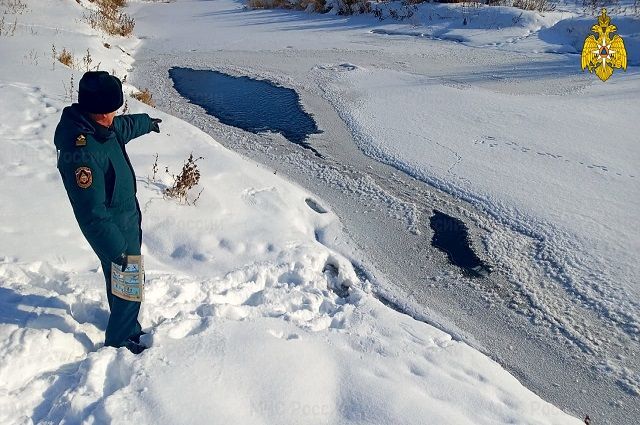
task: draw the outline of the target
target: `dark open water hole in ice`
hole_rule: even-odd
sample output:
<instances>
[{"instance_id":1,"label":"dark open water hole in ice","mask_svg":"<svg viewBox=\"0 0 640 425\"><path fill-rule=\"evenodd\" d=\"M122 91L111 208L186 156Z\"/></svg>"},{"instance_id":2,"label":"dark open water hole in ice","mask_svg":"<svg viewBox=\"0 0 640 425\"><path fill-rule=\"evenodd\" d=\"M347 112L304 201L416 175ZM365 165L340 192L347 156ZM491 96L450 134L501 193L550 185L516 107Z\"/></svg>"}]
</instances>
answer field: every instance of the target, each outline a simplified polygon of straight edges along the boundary
<instances>
[{"instance_id":1,"label":"dark open water hole in ice","mask_svg":"<svg viewBox=\"0 0 640 425\"><path fill-rule=\"evenodd\" d=\"M445 252L450 262L462 268L466 273L476 277L485 277L491 272L491 268L487 265L483 263L472 249L467 226L460 220L437 210L433 210L434 214L430 219L430 227L434 232L431 243L435 247Z\"/></svg>"},{"instance_id":2,"label":"dark open water hole in ice","mask_svg":"<svg viewBox=\"0 0 640 425\"><path fill-rule=\"evenodd\" d=\"M322 156L305 141L310 134L321 133L311 115L303 110L298 93L292 89L279 86L267 80L258 80L246 76L238 77L212 70L196 70L188 68L174 67L169 70L169 75L178 93L192 103L202 107L208 114L213 116L223 123L255 133L269 131L278 132L291 142L311 150L317 155Z\"/></svg>"}]
</instances>

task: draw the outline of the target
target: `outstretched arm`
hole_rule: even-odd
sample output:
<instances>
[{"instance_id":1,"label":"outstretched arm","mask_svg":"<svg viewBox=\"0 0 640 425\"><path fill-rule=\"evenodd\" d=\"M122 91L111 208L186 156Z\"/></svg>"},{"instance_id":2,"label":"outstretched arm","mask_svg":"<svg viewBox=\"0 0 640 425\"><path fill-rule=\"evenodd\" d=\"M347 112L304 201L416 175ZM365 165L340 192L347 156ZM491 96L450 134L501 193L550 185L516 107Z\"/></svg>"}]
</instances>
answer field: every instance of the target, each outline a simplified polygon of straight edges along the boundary
<instances>
[{"instance_id":1,"label":"outstretched arm","mask_svg":"<svg viewBox=\"0 0 640 425\"><path fill-rule=\"evenodd\" d=\"M147 114L131 114L129 115L124 115L116 116L113 121L113 126L119 140L123 145L133 139L146 134L153 130L154 130L154 124L152 118Z\"/></svg>"}]
</instances>

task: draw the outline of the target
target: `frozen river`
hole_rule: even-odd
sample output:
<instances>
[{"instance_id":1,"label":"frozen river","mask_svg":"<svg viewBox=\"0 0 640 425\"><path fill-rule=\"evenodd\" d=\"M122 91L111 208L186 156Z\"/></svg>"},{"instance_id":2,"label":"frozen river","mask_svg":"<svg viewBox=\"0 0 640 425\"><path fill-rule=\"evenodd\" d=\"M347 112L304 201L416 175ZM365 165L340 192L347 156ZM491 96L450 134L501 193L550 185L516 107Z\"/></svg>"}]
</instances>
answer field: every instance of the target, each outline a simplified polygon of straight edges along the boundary
<instances>
[{"instance_id":1,"label":"frozen river","mask_svg":"<svg viewBox=\"0 0 640 425\"><path fill-rule=\"evenodd\" d=\"M599 217L603 204L599 194L610 184L619 189L612 202L637 194L637 184L623 159L611 153L605 165L608 174L578 156L590 147L558 147L557 153L534 144L537 119L528 118L521 101L531 95L532 113L543 118L555 101L566 110L575 94L590 93L592 80L573 71L575 56L532 54L469 47L456 42L410 37L390 37L370 32L363 21L311 20L294 15L242 12L234 2L218 2L215 10L190 11L191 16L175 16L166 8L157 10L176 20L198 17L211 29L211 40L193 40L199 20L159 31L136 16L145 44L138 50L132 80L137 87L150 87L159 107L200 127L226 146L285 176L319 196L322 208L333 210L340 218L360 255L353 259L361 273L369 275L380 298L408 314L438 326L494 358L537 394L579 417L589 414L601 423L627 423L639 416L637 380L638 363L637 290L633 285L634 230L621 228L637 205L622 203L607 211L611 219L609 229L595 228L594 233L620 232L620 236L594 244L580 232ZM295 90L322 132L305 140L320 155L292 144L279 134L253 134L222 123L178 95L167 72L177 66L267 79ZM480 259L497 267L487 278L469 279L431 244L430 218L434 209L462 220L469 229L470 238ZM578 199L573 186L545 189L549 179L561 180L563 173L582 173L593 182L587 194L595 199ZM626 250L611 268L589 261L598 252L610 255ZM414 109L420 100L430 95L439 121L428 123L431 114ZM499 180L500 160L517 169L511 182ZM468 138L479 156L472 159L456 142ZM487 97L492 106L477 116L470 115L470 105L480 109ZM631 68L626 87L638 86L638 73ZM563 169L539 161L549 158L565 162ZM554 195L568 190L566 207ZM626 153L630 164L637 158L637 148ZM536 206L552 207L548 216L537 212ZM320 234L316 236L330 247L335 242ZM532 187L526 191L519 178L527 178ZM594 212L584 209L590 202ZM486 152L496 156L493 163Z\"/></svg>"}]
</instances>

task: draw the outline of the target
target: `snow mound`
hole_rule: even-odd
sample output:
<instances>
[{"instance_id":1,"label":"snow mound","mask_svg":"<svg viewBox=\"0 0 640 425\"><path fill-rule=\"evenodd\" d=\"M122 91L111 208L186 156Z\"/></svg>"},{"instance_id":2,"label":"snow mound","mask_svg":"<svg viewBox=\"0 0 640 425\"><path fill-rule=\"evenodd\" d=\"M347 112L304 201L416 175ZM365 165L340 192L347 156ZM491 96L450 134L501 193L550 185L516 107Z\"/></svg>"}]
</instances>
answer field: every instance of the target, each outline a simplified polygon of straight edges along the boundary
<instances>
[{"instance_id":1,"label":"snow mound","mask_svg":"<svg viewBox=\"0 0 640 425\"><path fill-rule=\"evenodd\" d=\"M329 288L343 281L325 264L341 260L309 245L287 251L290 262L251 264L216 279L150 271L142 319L152 332L143 338L153 347L138 357L123 349L99 348L106 319L106 306L102 299L101 271L67 272L43 264L3 263L0 269L2 314L0 355L3 359L0 416L1 423L132 423L151 424L231 422L238 423L422 423L427 416L437 423L524 423L567 424L572 420L551 405L537 398L493 361L441 331L387 308L368 293L354 287L342 298Z\"/></svg>"}]
</instances>

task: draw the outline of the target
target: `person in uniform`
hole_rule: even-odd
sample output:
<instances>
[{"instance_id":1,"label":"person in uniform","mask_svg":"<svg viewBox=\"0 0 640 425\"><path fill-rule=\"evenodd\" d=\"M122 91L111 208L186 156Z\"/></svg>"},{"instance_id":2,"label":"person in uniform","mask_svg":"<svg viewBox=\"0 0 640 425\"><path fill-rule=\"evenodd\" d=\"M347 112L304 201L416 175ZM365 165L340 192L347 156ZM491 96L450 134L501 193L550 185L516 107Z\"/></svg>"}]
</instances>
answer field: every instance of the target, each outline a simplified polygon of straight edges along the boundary
<instances>
[{"instance_id":1,"label":"person in uniform","mask_svg":"<svg viewBox=\"0 0 640 425\"><path fill-rule=\"evenodd\" d=\"M123 273L127 265L127 256L139 256L142 238L140 209L136 196L136 177L125 147L129 141L152 131L159 132L160 120L145 114L116 115L116 111L123 105L122 84L118 78L104 71L85 72L79 83L78 102L64 108L56 130L54 140L58 155L57 166L81 231L100 260L106 281L106 288L110 314L105 334L105 346L124 347L137 354L148 348L140 343L140 336L144 334L138 319L141 302L128 299L112 290L112 262L122 268Z\"/></svg>"}]
</instances>

